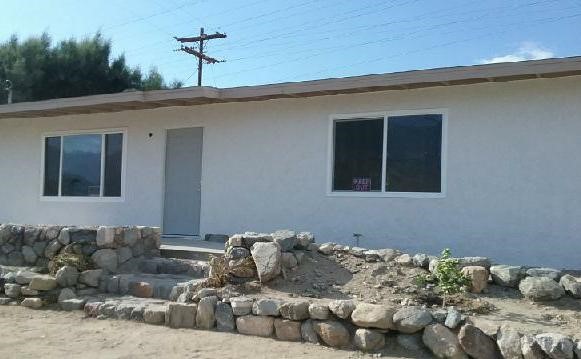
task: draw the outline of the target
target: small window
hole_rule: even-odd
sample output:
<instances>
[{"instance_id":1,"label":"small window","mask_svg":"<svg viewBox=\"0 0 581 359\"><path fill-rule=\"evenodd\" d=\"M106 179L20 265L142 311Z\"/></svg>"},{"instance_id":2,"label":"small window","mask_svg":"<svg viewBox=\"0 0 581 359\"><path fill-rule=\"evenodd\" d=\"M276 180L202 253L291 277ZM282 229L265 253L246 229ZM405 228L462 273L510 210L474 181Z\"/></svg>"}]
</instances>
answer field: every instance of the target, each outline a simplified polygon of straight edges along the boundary
<instances>
[{"instance_id":1,"label":"small window","mask_svg":"<svg viewBox=\"0 0 581 359\"><path fill-rule=\"evenodd\" d=\"M123 133L91 133L44 137L44 182L43 195L49 197L121 197Z\"/></svg>"},{"instance_id":2,"label":"small window","mask_svg":"<svg viewBox=\"0 0 581 359\"><path fill-rule=\"evenodd\" d=\"M333 123L332 193L349 193L374 192L386 196L413 194L442 194L442 154L443 114L423 114L385 115L380 117L336 119Z\"/></svg>"}]
</instances>

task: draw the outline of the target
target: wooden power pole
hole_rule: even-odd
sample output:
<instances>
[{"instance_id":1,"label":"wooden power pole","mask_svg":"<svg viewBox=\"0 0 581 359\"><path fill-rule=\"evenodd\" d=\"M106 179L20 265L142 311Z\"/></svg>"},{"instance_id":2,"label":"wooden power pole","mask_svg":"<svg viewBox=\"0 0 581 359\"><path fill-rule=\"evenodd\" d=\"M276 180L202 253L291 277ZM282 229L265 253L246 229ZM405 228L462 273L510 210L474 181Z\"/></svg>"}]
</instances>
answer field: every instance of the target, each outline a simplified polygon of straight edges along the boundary
<instances>
[{"instance_id":1,"label":"wooden power pole","mask_svg":"<svg viewBox=\"0 0 581 359\"><path fill-rule=\"evenodd\" d=\"M215 34L204 34L204 28L200 28L200 36L190 37L175 37L176 40L182 44L178 51L182 51L187 53L193 55L198 58L198 86L202 85L203 62L205 62L208 64L213 64L221 62L225 62L225 60L218 60L214 58L207 56L204 52L204 42L213 39L224 38L228 35L216 32ZM184 46L184 43L198 43L198 51L194 47L188 46Z\"/></svg>"}]
</instances>

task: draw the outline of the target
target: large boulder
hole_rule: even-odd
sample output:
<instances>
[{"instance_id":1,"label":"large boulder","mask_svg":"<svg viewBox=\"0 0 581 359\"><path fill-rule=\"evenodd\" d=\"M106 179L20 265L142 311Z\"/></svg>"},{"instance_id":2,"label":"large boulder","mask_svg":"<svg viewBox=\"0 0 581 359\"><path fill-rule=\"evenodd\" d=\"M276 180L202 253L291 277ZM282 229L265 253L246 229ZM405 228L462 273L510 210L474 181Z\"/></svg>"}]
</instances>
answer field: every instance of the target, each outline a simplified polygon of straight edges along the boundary
<instances>
[{"instance_id":1,"label":"large boulder","mask_svg":"<svg viewBox=\"0 0 581 359\"><path fill-rule=\"evenodd\" d=\"M526 275L528 276L537 277L547 277L552 279L558 282L562 275L562 271L552 268L531 268L526 271Z\"/></svg>"},{"instance_id":2,"label":"large boulder","mask_svg":"<svg viewBox=\"0 0 581 359\"><path fill-rule=\"evenodd\" d=\"M59 304L60 303L66 300L78 298L72 288L63 288L60 292L60 293L57 300Z\"/></svg>"},{"instance_id":3,"label":"large boulder","mask_svg":"<svg viewBox=\"0 0 581 359\"><path fill-rule=\"evenodd\" d=\"M103 273L103 269L98 269L94 270L86 270L80 273L79 280L79 282L88 286L93 287L98 287L99 285L99 281Z\"/></svg>"},{"instance_id":4,"label":"large boulder","mask_svg":"<svg viewBox=\"0 0 581 359\"><path fill-rule=\"evenodd\" d=\"M462 258L457 258L459 263L458 264L458 268L463 268L469 266L479 266L483 267L488 270L491 266L491 262L489 258L485 257L460 257Z\"/></svg>"},{"instance_id":5,"label":"large boulder","mask_svg":"<svg viewBox=\"0 0 581 359\"><path fill-rule=\"evenodd\" d=\"M113 248L115 245L115 237L116 231L114 227L106 227L102 226L98 228L96 235L96 243L99 248Z\"/></svg>"},{"instance_id":6,"label":"large boulder","mask_svg":"<svg viewBox=\"0 0 581 359\"><path fill-rule=\"evenodd\" d=\"M535 336L535 340L539 345L542 350L552 359L573 359L574 351L574 344L572 340L568 337L561 334L551 333L544 333Z\"/></svg>"},{"instance_id":7,"label":"large boulder","mask_svg":"<svg viewBox=\"0 0 581 359\"><path fill-rule=\"evenodd\" d=\"M36 263L38 257L36 253L32 247L30 246L23 246L21 250L24 260L26 264L32 265Z\"/></svg>"},{"instance_id":8,"label":"large boulder","mask_svg":"<svg viewBox=\"0 0 581 359\"><path fill-rule=\"evenodd\" d=\"M359 327L385 329L395 329L393 321L394 309L383 305L379 305L363 303L359 303L351 315L352 322Z\"/></svg>"},{"instance_id":9,"label":"large boulder","mask_svg":"<svg viewBox=\"0 0 581 359\"><path fill-rule=\"evenodd\" d=\"M147 282L143 282L139 281L141 282L130 282L128 286L129 293L133 296L135 297L142 298L149 298L153 297L154 293L154 288L152 284Z\"/></svg>"},{"instance_id":10,"label":"large boulder","mask_svg":"<svg viewBox=\"0 0 581 359\"><path fill-rule=\"evenodd\" d=\"M432 324L425 328L422 338L423 342L432 352L437 358L464 359L468 359L468 356L464 352L460 344L456 335L446 327L440 324Z\"/></svg>"},{"instance_id":11,"label":"large boulder","mask_svg":"<svg viewBox=\"0 0 581 359\"><path fill-rule=\"evenodd\" d=\"M297 234L297 243L295 244L295 248L297 249L301 249L305 250L309 248L309 247L315 240L314 235L310 232L301 232Z\"/></svg>"},{"instance_id":12,"label":"large boulder","mask_svg":"<svg viewBox=\"0 0 581 359\"><path fill-rule=\"evenodd\" d=\"M580 299L581 299L581 282L580 282L574 277L571 275L567 274L562 276L559 283L563 287L566 292L575 298Z\"/></svg>"},{"instance_id":13,"label":"large boulder","mask_svg":"<svg viewBox=\"0 0 581 359\"><path fill-rule=\"evenodd\" d=\"M110 272L116 272L118 267L119 262L118 259L118 255L116 251L112 249L100 249L93 253L91 257L93 261L98 267Z\"/></svg>"},{"instance_id":14,"label":"large boulder","mask_svg":"<svg viewBox=\"0 0 581 359\"><path fill-rule=\"evenodd\" d=\"M238 316L242 316L250 314L252 313L254 299L246 297L235 297L230 299L230 304L232 308L234 315Z\"/></svg>"},{"instance_id":15,"label":"large boulder","mask_svg":"<svg viewBox=\"0 0 581 359\"><path fill-rule=\"evenodd\" d=\"M83 310L85 304L87 300L86 298L72 298L74 299L69 299L61 301L59 304L62 310L66 311Z\"/></svg>"},{"instance_id":16,"label":"large boulder","mask_svg":"<svg viewBox=\"0 0 581 359\"><path fill-rule=\"evenodd\" d=\"M329 255L333 252L335 245L335 243L328 242L321 244L318 248L318 252L319 252L324 255Z\"/></svg>"},{"instance_id":17,"label":"large boulder","mask_svg":"<svg viewBox=\"0 0 581 359\"><path fill-rule=\"evenodd\" d=\"M234 260L246 258L250 256L250 252L247 248L243 247L228 247L227 251L226 252L226 257L230 260Z\"/></svg>"},{"instance_id":18,"label":"large boulder","mask_svg":"<svg viewBox=\"0 0 581 359\"><path fill-rule=\"evenodd\" d=\"M521 278L523 277L523 268L519 266L499 265L495 266L491 266L490 271L492 278L495 284L502 286L511 287L517 287Z\"/></svg>"},{"instance_id":19,"label":"large boulder","mask_svg":"<svg viewBox=\"0 0 581 359\"><path fill-rule=\"evenodd\" d=\"M270 234L264 233L249 232L245 232L241 237L242 241L242 246L243 246L250 249L255 243L262 242L272 242L273 240L272 236Z\"/></svg>"},{"instance_id":20,"label":"large boulder","mask_svg":"<svg viewBox=\"0 0 581 359\"><path fill-rule=\"evenodd\" d=\"M271 234L273 242L278 243L280 246L282 251L289 251L293 249L298 242L297 237L295 232L290 230L279 230Z\"/></svg>"},{"instance_id":21,"label":"large boulder","mask_svg":"<svg viewBox=\"0 0 581 359\"><path fill-rule=\"evenodd\" d=\"M346 319L350 317L356 306L355 302L351 300L335 300L328 303L329 310L339 318Z\"/></svg>"},{"instance_id":22,"label":"large boulder","mask_svg":"<svg viewBox=\"0 0 581 359\"><path fill-rule=\"evenodd\" d=\"M473 293L480 293L487 288L489 274L485 267L479 266L467 266L462 268L461 272L468 278L470 279L470 291Z\"/></svg>"},{"instance_id":23,"label":"large boulder","mask_svg":"<svg viewBox=\"0 0 581 359\"><path fill-rule=\"evenodd\" d=\"M40 240L40 236L42 231L41 228L40 228L33 226L27 226L29 227L25 227L23 237L23 242L25 245L32 246L36 241Z\"/></svg>"},{"instance_id":24,"label":"large boulder","mask_svg":"<svg viewBox=\"0 0 581 359\"><path fill-rule=\"evenodd\" d=\"M35 275L31 280L29 284L29 288L35 290L44 291L48 291L56 288L57 287L57 283L56 279L48 275Z\"/></svg>"},{"instance_id":25,"label":"large boulder","mask_svg":"<svg viewBox=\"0 0 581 359\"><path fill-rule=\"evenodd\" d=\"M457 327L460 323L462 321L462 317L461 313L457 310L453 308L449 308L444 323L445 326L451 329L453 329Z\"/></svg>"},{"instance_id":26,"label":"large boulder","mask_svg":"<svg viewBox=\"0 0 581 359\"><path fill-rule=\"evenodd\" d=\"M23 254L19 251L13 251L7 255L7 264L10 266L22 266L25 264L25 260Z\"/></svg>"},{"instance_id":27,"label":"large boulder","mask_svg":"<svg viewBox=\"0 0 581 359\"><path fill-rule=\"evenodd\" d=\"M199 302L197 307L196 324L198 328L207 330L212 329L215 325L215 309L217 304L218 298L214 296L207 297L201 298Z\"/></svg>"},{"instance_id":28,"label":"large boulder","mask_svg":"<svg viewBox=\"0 0 581 359\"><path fill-rule=\"evenodd\" d=\"M304 320L309 318L309 313L308 309L309 307L309 303L305 301L295 302L285 303L280 306L280 314L283 318L297 321Z\"/></svg>"},{"instance_id":29,"label":"large boulder","mask_svg":"<svg viewBox=\"0 0 581 359\"><path fill-rule=\"evenodd\" d=\"M330 315L330 311L328 305L319 303L311 303L308 308L308 311L311 319L322 320L326 320L328 319Z\"/></svg>"},{"instance_id":30,"label":"large boulder","mask_svg":"<svg viewBox=\"0 0 581 359\"><path fill-rule=\"evenodd\" d=\"M54 239L47 244L44 250L44 256L47 258L52 259L59 251L62 247L62 245L58 240Z\"/></svg>"},{"instance_id":31,"label":"large boulder","mask_svg":"<svg viewBox=\"0 0 581 359\"><path fill-rule=\"evenodd\" d=\"M467 354L476 359L484 359L501 358L495 341L479 329L471 324L465 324L460 330L458 334L458 339L461 346Z\"/></svg>"},{"instance_id":32,"label":"large boulder","mask_svg":"<svg viewBox=\"0 0 581 359\"><path fill-rule=\"evenodd\" d=\"M547 277L527 277L520 282L519 287L520 292L527 298L534 301L545 301L556 300L562 297L565 293L563 287L553 280Z\"/></svg>"},{"instance_id":33,"label":"large boulder","mask_svg":"<svg viewBox=\"0 0 581 359\"><path fill-rule=\"evenodd\" d=\"M167 325L173 328L194 328L196 321L197 308L196 304L174 303L173 302L168 304L166 311L165 317L166 325Z\"/></svg>"},{"instance_id":34,"label":"large boulder","mask_svg":"<svg viewBox=\"0 0 581 359\"><path fill-rule=\"evenodd\" d=\"M22 286L18 284L12 283L6 283L4 286L4 292L8 298L17 298L21 296L21 292Z\"/></svg>"},{"instance_id":35,"label":"large boulder","mask_svg":"<svg viewBox=\"0 0 581 359\"><path fill-rule=\"evenodd\" d=\"M290 252L283 252L282 255L281 259L282 261L282 265L284 269L294 270L298 266L298 262L294 254Z\"/></svg>"},{"instance_id":36,"label":"large boulder","mask_svg":"<svg viewBox=\"0 0 581 359\"><path fill-rule=\"evenodd\" d=\"M244 315L246 316L241 316L236 319L236 325L238 332L242 334L249 335L264 337L271 337L274 329L274 317L266 316L262 316Z\"/></svg>"},{"instance_id":37,"label":"large boulder","mask_svg":"<svg viewBox=\"0 0 581 359\"><path fill-rule=\"evenodd\" d=\"M318 337L315 331L314 327L314 323L313 321L309 319L310 320L303 321L301 325L301 334L302 340L309 343L316 344L319 342Z\"/></svg>"},{"instance_id":38,"label":"large boulder","mask_svg":"<svg viewBox=\"0 0 581 359\"><path fill-rule=\"evenodd\" d=\"M522 354L523 359L546 359L547 355L543 351L540 346L535 340L534 337L527 335L522 336L520 341Z\"/></svg>"},{"instance_id":39,"label":"large boulder","mask_svg":"<svg viewBox=\"0 0 581 359\"><path fill-rule=\"evenodd\" d=\"M218 302L216 305L215 314L216 323L216 327L218 331L230 332L235 330L235 321L232 309L230 305L226 303L222 302Z\"/></svg>"},{"instance_id":40,"label":"large boulder","mask_svg":"<svg viewBox=\"0 0 581 359\"><path fill-rule=\"evenodd\" d=\"M38 274L39 273L23 270L16 272L15 277L15 282L22 285L29 284L33 277L37 276Z\"/></svg>"},{"instance_id":41,"label":"large boulder","mask_svg":"<svg viewBox=\"0 0 581 359\"><path fill-rule=\"evenodd\" d=\"M62 266L56 273L55 277L57 282L59 286L64 287L71 287L77 285L77 280L79 276L79 273L76 267L72 266Z\"/></svg>"},{"instance_id":42,"label":"large boulder","mask_svg":"<svg viewBox=\"0 0 581 359\"><path fill-rule=\"evenodd\" d=\"M159 325L163 325L165 322L166 311L166 307L161 305L152 305L148 306L144 309L143 316L144 322L150 324Z\"/></svg>"},{"instance_id":43,"label":"large boulder","mask_svg":"<svg viewBox=\"0 0 581 359\"><path fill-rule=\"evenodd\" d=\"M423 344L422 337L422 333L416 333L414 334L397 334L396 341L400 347L410 351L421 351L425 349L425 345Z\"/></svg>"},{"instance_id":44,"label":"large boulder","mask_svg":"<svg viewBox=\"0 0 581 359\"><path fill-rule=\"evenodd\" d=\"M419 254L415 254L412 258L412 262L414 266L422 268L428 269L430 260L430 258L428 255L421 253L417 253Z\"/></svg>"},{"instance_id":45,"label":"large boulder","mask_svg":"<svg viewBox=\"0 0 581 359\"><path fill-rule=\"evenodd\" d=\"M278 300L274 299L257 299L252 306L252 312L254 315L275 316L275 317L280 315L280 309L282 302Z\"/></svg>"},{"instance_id":46,"label":"large boulder","mask_svg":"<svg viewBox=\"0 0 581 359\"><path fill-rule=\"evenodd\" d=\"M332 347L339 348L346 348L350 346L350 337L349 332L344 325L337 321L324 321L320 322L314 322L313 326L317 334L321 339L324 343Z\"/></svg>"},{"instance_id":47,"label":"large boulder","mask_svg":"<svg viewBox=\"0 0 581 359\"><path fill-rule=\"evenodd\" d=\"M281 340L288 341L301 341L302 338L301 333L301 322L278 318L274 319L274 326L276 337Z\"/></svg>"},{"instance_id":48,"label":"large boulder","mask_svg":"<svg viewBox=\"0 0 581 359\"><path fill-rule=\"evenodd\" d=\"M366 329L360 329L362 328L356 330L354 337L354 343L357 348L363 351L367 352L371 352L376 351L382 349L385 345L385 335L381 332L376 330Z\"/></svg>"},{"instance_id":49,"label":"large boulder","mask_svg":"<svg viewBox=\"0 0 581 359\"><path fill-rule=\"evenodd\" d=\"M518 332L507 327L503 325L500 329L497 335L497 344L499 348L503 358L508 359L522 359L521 337Z\"/></svg>"},{"instance_id":50,"label":"large boulder","mask_svg":"<svg viewBox=\"0 0 581 359\"><path fill-rule=\"evenodd\" d=\"M278 276L281 271L281 249L279 244L271 242L256 242L251 248L251 254L256 266L259 279L263 283L267 282Z\"/></svg>"},{"instance_id":51,"label":"large boulder","mask_svg":"<svg viewBox=\"0 0 581 359\"><path fill-rule=\"evenodd\" d=\"M23 307L27 307L37 309L43 306L43 302L41 298L25 298L21 303L21 304Z\"/></svg>"},{"instance_id":52,"label":"large boulder","mask_svg":"<svg viewBox=\"0 0 581 359\"><path fill-rule=\"evenodd\" d=\"M432 322L433 320L432 316L428 310L418 307L408 307L398 310L393 316L393 322L395 327L398 331L403 333L410 334L417 332L421 330Z\"/></svg>"}]
</instances>

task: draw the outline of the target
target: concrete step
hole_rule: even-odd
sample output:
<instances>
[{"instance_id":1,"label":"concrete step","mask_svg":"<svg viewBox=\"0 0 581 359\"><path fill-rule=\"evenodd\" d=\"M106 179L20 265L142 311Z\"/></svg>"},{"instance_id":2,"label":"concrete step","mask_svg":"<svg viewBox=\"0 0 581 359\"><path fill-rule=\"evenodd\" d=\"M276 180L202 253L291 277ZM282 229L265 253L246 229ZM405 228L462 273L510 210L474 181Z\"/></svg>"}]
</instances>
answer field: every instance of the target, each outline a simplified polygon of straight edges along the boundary
<instances>
[{"instance_id":1,"label":"concrete step","mask_svg":"<svg viewBox=\"0 0 581 359\"><path fill-rule=\"evenodd\" d=\"M111 276L107 279L106 288L106 292L113 294L126 295L131 295L131 289L134 284L143 282L151 285L153 289L153 298L168 300L174 286L183 286L190 282L194 282L204 280L200 278L193 279L189 276L165 274L157 274L136 273L132 274L119 274Z\"/></svg>"},{"instance_id":2,"label":"concrete step","mask_svg":"<svg viewBox=\"0 0 581 359\"><path fill-rule=\"evenodd\" d=\"M160 274L181 275L188 276L192 278L202 278L207 277L209 268L208 261L185 259L172 257L168 258L162 257L157 257L144 260L139 265L137 270L132 273L139 272L149 274Z\"/></svg>"},{"instance_id":3,"label":"concrete step","mask_svg":"<svg viewBox=\"0 0 581 359\"><path fill-rule=\"evenodd\" d=\"M162 237L162 242L160 250L163 257L168 258L175 258L207 261L210 255L219 256L224 256L224 244L219 242L205 241L182 237Z\"/></svg>"}]
</instances>

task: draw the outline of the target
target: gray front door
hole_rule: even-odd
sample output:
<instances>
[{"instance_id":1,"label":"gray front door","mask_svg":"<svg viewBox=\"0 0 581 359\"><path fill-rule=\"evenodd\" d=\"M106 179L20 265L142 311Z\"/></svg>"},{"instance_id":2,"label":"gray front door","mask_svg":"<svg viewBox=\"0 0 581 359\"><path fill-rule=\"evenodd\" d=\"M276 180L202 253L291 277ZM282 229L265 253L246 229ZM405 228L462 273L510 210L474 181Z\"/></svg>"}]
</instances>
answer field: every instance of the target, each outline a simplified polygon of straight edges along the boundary
<instances>
[{"instance_id":1,"label":"gray front door","mask_svg":"<svg viewBox=\"0 0 581 359\"><path fill-rule=\"evenodd\" d=\"M167 131L165 169L165 189L164 206L163 233L171 235L199 235L200 210L201 202L201 174L203 139L203 128L199 127L189 128L171 129Z\"/></svg>"}]
</instances>

